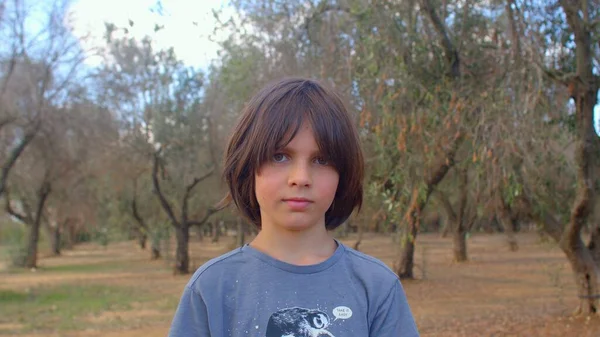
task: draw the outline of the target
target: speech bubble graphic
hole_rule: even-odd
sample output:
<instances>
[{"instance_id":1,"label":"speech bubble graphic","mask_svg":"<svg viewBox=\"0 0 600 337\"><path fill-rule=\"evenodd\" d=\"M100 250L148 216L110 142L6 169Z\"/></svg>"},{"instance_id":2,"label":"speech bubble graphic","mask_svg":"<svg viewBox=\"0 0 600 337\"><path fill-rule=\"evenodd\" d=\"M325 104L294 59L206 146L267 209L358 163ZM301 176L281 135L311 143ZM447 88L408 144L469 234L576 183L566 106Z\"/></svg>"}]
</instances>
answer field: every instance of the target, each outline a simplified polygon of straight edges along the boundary
<instances>
[{"instance_id":1,"label":"speech bubble graphic","mask_svg":"<svg viewBox=\"0 0 600 337\"><path fill-rule=\"evenodd\" d=\"M352 310L349 308L345 306L339 306L333 309L333 314L335 318L334 322L338 320L339 319L347 319L351 317L352 315Z\"/></svg>"}]
</instances>

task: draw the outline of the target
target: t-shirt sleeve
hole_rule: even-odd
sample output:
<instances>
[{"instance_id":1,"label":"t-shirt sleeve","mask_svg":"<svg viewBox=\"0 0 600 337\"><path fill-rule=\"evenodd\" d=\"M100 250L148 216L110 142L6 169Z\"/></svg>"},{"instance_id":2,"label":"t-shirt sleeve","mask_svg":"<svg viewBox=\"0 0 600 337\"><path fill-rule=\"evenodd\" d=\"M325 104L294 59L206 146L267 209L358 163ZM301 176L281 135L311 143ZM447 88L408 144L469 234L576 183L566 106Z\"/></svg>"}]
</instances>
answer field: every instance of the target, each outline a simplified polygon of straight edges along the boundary
<instances>
[{"instance_id":1,"label":"t-shirt sleeve","mask_svg":"<svg viewBox=\"0 0 600 337\"><path fill-rule=\"evenodd\" d=\"M186 286L175 314L169 332L169 337L210 337L210 332L209 328L207 311L205 303L200 294L194 291L190 286Z\"/></svg>"},{"instance_id":2,"label":"t-shirt sleeve","mask_svg":"<svg viewBox=\"0 0 600 337\"><path fill-rule=\"evenodd\" d=\"M404 291L399 280L396 280L388 294L383 299L377 310L372 322L369 335L371 337L418 337L419 333L411 311Z\"/></svg>"}]
</instances>

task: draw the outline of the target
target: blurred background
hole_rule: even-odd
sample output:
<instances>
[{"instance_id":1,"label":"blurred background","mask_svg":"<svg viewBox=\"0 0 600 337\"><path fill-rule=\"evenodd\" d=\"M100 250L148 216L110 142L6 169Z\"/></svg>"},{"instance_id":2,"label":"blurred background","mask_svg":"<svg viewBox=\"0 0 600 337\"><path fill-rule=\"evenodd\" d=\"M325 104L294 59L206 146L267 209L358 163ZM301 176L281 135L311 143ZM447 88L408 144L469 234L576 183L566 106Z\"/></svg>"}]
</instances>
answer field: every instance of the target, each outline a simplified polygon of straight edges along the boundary
<instances>
[{"instance_id":1,"label":"blurred background","mask_svg":"<svg viewBox=\"0 0 600 337\"><path fill-rule=\"evenodd\" d=\"M121 0L0 0L0 336L165 336L182 290L194 270L207 260L249 242L257 232L231 208L217 212L213 207L226 193L220 178L225 142L245 102L265 83L286 76L307 76L324 82L340 91L359 129L367 164L365 207L333 233L341 242L384 260L401 278L422 336L600 336L600 181L600 109L597 102L600 79L600 2L596 0L231 0Z\"/></svg>"}]
</instances>

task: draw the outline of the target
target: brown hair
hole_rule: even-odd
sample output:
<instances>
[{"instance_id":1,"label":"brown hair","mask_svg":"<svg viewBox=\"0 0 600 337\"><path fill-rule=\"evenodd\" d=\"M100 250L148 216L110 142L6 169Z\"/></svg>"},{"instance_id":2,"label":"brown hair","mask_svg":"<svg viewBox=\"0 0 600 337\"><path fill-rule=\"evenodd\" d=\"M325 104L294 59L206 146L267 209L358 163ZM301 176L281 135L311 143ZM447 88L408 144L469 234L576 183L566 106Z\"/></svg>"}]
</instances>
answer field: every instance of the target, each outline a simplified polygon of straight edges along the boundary
<instances>
[{"instance_id":1,"label":"brown hair","mask_svg":"<svg viewBox=\"0 0 600 337\"><path fill-rule=\"evenodd\" d=\"M243 215L260 229L261 223L259 206L255 194L255 174L264 162L273 156L277 150L287 145L294 137L304 120L311 124L320 152L328 159L339 174L339 181L333 203L325 214L325 223L328 230L336 228L350 216L355 208L361 209L363 194L364 162L357 131L343 102L335 92L313 80L301 78L287 78L270 84L256 94L246 105L230 139L226 150L223 177L229 187L229 193L220 204L223 208L232 200Z\"/></svg>"}]
</instances>

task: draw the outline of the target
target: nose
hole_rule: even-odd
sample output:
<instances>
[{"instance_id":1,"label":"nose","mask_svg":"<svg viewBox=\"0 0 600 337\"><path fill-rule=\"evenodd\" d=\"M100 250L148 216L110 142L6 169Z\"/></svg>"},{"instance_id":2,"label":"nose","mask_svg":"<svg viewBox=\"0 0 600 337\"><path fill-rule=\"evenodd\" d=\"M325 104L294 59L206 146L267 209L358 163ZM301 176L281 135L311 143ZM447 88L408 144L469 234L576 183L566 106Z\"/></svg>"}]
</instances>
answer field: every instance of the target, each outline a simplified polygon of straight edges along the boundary
<instances>
[{"instance_id":1,"label":"nose","mask_svg":"<svg viewBox=\"0 0 600 337\"><path fill-rule=\"evenodd\" d=\"M291 165L289 174L288 179L288 184L291 186L309 187L312 183L312 179L310 169L310 164L308 163L297 162Z\"/></svg>"}]
</instances>

